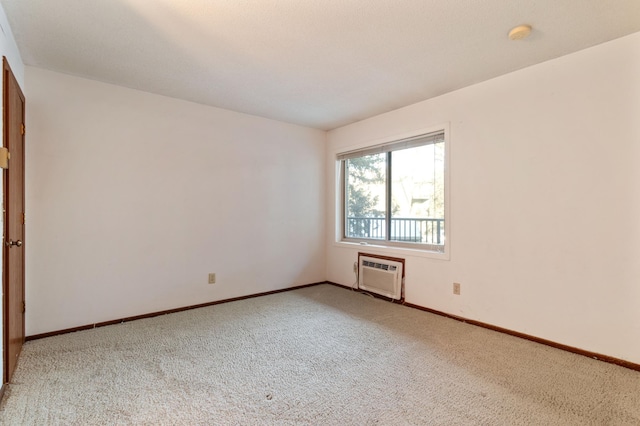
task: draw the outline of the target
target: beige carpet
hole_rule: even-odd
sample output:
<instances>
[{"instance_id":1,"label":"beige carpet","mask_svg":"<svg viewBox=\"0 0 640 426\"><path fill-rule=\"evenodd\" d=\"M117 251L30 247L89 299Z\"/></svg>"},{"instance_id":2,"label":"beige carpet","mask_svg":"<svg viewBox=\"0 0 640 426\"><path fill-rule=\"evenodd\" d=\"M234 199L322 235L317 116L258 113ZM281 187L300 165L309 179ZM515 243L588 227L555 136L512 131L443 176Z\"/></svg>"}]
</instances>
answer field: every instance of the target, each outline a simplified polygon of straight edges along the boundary
<instances>
[{"instance_id":1,"label":"beige carpet","mask_svg":"<svg viewBox=\"0 0 640 426\"><path fill-rule=\"evenodd\" d=\"M534 343L376 299L329 285L319 286L34 341L26 343L13 383L9 387L0 411L0 423L8 425L284 425L302 424L325 425L623 425L640 424L640 373Z\"/></svg>"}]
</instances>

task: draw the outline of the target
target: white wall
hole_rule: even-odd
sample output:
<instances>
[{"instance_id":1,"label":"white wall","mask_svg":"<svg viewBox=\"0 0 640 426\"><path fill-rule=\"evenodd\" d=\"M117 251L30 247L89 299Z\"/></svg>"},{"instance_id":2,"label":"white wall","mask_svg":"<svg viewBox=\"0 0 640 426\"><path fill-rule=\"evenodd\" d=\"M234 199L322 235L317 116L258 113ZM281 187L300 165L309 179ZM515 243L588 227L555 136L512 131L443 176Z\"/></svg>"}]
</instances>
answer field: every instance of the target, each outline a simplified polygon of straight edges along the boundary
<instances>
[{"instance_id":1,"label":"white wall","mask_svg":"<svg viewBox=\"0 0 640 426\"><path fill-rule=\"evenodd\" d=\"M335 243L335 153L368 142L449 121L451 133L451 259L446 261L401 252L407 260L406 295L409 302L633 362L640 363L640 221L640 54L640 34L636 34L332 131L328 136L326 164L323 132L31 68L26 69L27 118L29 129L27 141L27 335L328 279L348 286L353 282L352 265L359 247ZM217 285L206 285L207 272L218 273ZM452 295L453 281L462 283L462 296ZM397 256L395 249L368 250ZM21 63L12 64L19 81Z\"/></svg>"},{"instance_id":2,"label":"white wall","mask_svg":"<svg viewBox=\"0 0 640 426\"><path fill-rule=\"evenodd\" d=\"M324 166L325 132L64 75L28 66L26 71L29 132L27 150L28 249L27 254L27 335L300 285L324 280ZM207 273L217 273L217 284L207 285Z\"/></svg>"},{"instance_id":3,"label":"white wall","mask_svg":"<svg viewBox=\"0 0 640 426\"><path fill-rule=\"evenodd\" d=\"M0 57L5 56L20 87L24 90L24 66L5 13L0 4ZM3 347L4 339L0 337L0 377L4 369L4 365ZM0 323L4 330L4 324L3 303L0 303ZM4 230L4 214L0 215L0 229ZM3 173L0 173L0 188L4 188L3 179ZM3 120L0 118L0 135L3 135ZM3 254L0 258L0 266L1 268L4 257ZM1 87L4 87L3 81L0 81ZM1 244L2 250L4 250L4 244Z\"/></svg>"},{"instance_id":4,"label":"white wall","mask_svg":"<svg viewBox=\"0 0 640 426\"><path fill-rule=\"evenodd\" d=\"M640 80L640 32L626 37L332 131L328 134L327 183L327 279L348 286L355 280L351 269L359 247L335 243L335 153L371 141L449 121L451 133L451 189L451 260L438 260L400 253L406 260L406 298L408 302L629 361L640 363ZM452 295L452 282L461 282L462 295ZM395 256L399 254L392 249L367 250Z\"/></svg>"},{"instance_id":5,"label":"white wall","mask_svg":"<svg viewBox=\"0 0 640 426\"><path fill-rule=\"evenodd\" d=\"M0 32L0 55L6 57L11 67L13 73L21 88L24 90L24 69L25 67L22 61L20 53L17 46L2 5L0 5L0 26L2 30Z\"/></svg>"}]
</instances>

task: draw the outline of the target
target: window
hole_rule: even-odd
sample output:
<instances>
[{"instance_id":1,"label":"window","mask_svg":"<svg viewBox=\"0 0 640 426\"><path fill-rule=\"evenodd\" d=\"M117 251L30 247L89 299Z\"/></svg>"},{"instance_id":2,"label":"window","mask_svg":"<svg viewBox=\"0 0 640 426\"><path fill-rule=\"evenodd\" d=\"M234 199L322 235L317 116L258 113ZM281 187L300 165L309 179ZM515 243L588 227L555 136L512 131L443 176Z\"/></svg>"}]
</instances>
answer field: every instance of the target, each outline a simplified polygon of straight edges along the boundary
<instances>
[{"instance_id":1,"label":"window","mask_svg":"<svg viewBox=\"0 0 640 426\"><path fill-rule=\"evenodd\" d=\"M445 146L444 130L345 153L338 155L342 173L342 237L344 241L381 243L392 246L406 246L444 253L445 243Z\"/></svg>"}]
</instances>

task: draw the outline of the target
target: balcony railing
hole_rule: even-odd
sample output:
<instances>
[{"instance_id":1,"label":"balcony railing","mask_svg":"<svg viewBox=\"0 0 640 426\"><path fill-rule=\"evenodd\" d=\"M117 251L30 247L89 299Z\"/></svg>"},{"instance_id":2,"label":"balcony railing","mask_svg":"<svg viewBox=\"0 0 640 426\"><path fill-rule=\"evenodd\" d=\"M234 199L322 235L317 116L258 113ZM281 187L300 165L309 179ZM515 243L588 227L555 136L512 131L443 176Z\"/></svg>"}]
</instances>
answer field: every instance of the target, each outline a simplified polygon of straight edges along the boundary
<instances>
[{"instance_id":1,"label":"balcony railing","mask_svg":"<svg viewBox=\"0 0 640 426\"><path fill-rule=\"evenodd\" d=\"M392 218L390 225L390 241L411 242L439 245L443 244L444 240L444 219L426 218L421 219L409 218ZM387 229L385 218L356 217L348 217L346 235L349 238L361 238L386 240Z\"/></svg>"}]
</instances>

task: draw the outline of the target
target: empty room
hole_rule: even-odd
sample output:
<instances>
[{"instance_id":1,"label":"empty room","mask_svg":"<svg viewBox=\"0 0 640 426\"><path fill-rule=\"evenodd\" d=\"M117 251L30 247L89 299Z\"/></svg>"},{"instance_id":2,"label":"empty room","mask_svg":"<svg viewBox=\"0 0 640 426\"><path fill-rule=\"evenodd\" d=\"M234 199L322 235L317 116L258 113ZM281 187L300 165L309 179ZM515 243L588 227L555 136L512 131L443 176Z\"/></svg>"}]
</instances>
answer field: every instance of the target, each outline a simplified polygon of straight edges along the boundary
<instances>
[{"instance_id":1,"label":"empty room","mask_svg":"<svg viewBox=\"0 0 640 426\"><path fill-rule=\"evenodd\" d=\"M640 425L640 3L636 0L494 0L463 2L429 0L307 1L277 0L0 0L0 53L3 58L2 146L0 152L3 199L1 425L271 425L585 425Z\"/></svg>"}]
</instances>

